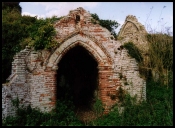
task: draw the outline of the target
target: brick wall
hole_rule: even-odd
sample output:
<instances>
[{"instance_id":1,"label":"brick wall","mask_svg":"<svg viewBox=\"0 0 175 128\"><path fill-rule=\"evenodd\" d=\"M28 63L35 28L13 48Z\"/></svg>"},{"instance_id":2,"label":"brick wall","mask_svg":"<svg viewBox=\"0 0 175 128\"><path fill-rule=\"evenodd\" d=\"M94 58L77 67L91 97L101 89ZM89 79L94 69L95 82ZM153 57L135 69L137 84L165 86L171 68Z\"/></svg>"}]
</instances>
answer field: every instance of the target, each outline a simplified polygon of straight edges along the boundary
<instances>
[{"instance_id":1,"label":"brick wall","mask_svg":"<svg viewBox=\"0 0 175 128\"><path fill-rule=\"evenodd\" d=\"M91 15L87 11L82 8L77 9L72 11L66 16L54 24L57 34L55 38L59 44L57 49L53 53L46 50L35 51L27 47L16 55L14 56L14 60L12 64L12 74L9 78L9 83L3 85L2 90L2 97L3 117L8 115L13 114L11 102L15 97L19 97L20 103L27 105L29 104L33 107L37 107L44 111L49 111L55 106L56 100L56 92L57 76L58 64L63 57L70 49L79 45L85 48L98 64L99 75L99 83L98 88L99 97L102 101L105 106L105 113L109 112L111 106L119 101L118 95L120 87L127 92L132 96L137 95L137 101L141 100L146 99L146 84L145 80L140 77L138 69L138 65L135 59L129 56L126 49L120 49L120 47L124 41L120 40L116 41L111 39L112 35L106 28L104 28L97 24L93 24L91 21ZM80 17L80 20L77 20L77 17ZM126 31L121 30L123 34ZM139 31L136 33L139 34Z\"/></svg>"}]
</instances>

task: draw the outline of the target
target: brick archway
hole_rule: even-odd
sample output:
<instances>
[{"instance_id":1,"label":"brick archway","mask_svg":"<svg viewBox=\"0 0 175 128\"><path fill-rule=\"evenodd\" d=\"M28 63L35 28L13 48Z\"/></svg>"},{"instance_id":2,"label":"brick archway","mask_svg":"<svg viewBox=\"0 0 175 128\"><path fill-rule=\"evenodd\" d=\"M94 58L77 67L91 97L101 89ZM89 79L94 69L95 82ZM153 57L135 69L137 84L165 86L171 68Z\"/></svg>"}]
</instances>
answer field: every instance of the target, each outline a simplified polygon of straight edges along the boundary
<instances>
[{"instance_id":1,"label":"brick archway","mask_svg":"<svg viewBox=\"0 0 175 128\"><path fill-rule=\"evenodd\" d=\"M55 107L57 88L57 77L59 73L59 68L57 65L64 59L63 55L69 52L75 47L80 45L87 53L91 55L94 60L98 63L93 67L88 69L95 68L98 64L98 72L97 70L99 84L98 85L99 90L100 94L100 98L106 107L105 110L110 110L111 106L120 101L119 96L119 89L121 86L124 91L129 93L132 96L137 95L137 100L146 100L146 83L144 79L140 77L138 69L138 64L135 59L129 56L126 49L118 50L117 49L122 43L125 40L132 39L139 46L143 47L139 47L146 52L147 41L142 37L147 33L143 25L138 22L135 16L130 15L126 18L125 22L120 31L119 36L125 37L118 41L112 40L111 34L107 29L103 27L98 24L94 24L91 22L92 16L87 11L82 8L78 8L74 10L71 10L69 14L63 18L57 21L54 25L56 32L56 36L54 37L58 44L56 50L52 51L43 50L39 51L34 51L28 47L15 55L12 64L12 74L8 77L9 82L3 85L3 90L2 96L4 109L2 114L9 115L15 112L11 108L11 103L7 101L9 101L9 94L13 98L20 96L20 103L26 105L30 104L33 107L39 107L43 112L48 111ZM131 36L128 32L135 34ZM125 79L121 79L122 75ZM127 86L124 84L127 83ZM77 63L81 65L81 63Z\"/></svg>"},{"instance_id":2,"label":"brick archway","mask_svg":"<svg viewBox=\"0 0 175 128\"><path fill-rule=\"evenodd\" d=\"M57 67L56 67L59 62L64 55L65 54L71 49L77 46L78 45L84 47L91 55L98 63L99 64L104 64L105 62L103 61L105 61L102 57L102 55L101 55L90 45L86 43L79 40L77 41L76 41L71 44L62 50L60 54L57 58L53 64L53 69L56 68L57 70ZM61 46L60 49L62 49ZM58 48L57 51L59 51ZM105 58L106 60L106 57Z\"/></svg>"},{"instance_id":3,"label":"brick archway","mask_svg":"<svg viewBox=\"0 0 175 128\"><path fill-rule=\"evenodd\" d=\"M90 110L95 100L98 95L98 64L94 57L89 53L90 52L80 45L77 44L75 47L69 49L61 59L58 64L57 77L57 100L71 100L75 106L75 110L81 111Z\"/></svg>"},{"instance_id":4,"label":"brick archway","mask_svg":"<svg viewBox=\"0 0 175 128\"><path fill-rule=\"evenodd\" d=\"M52 68L53 70L57 69L57 65L61 59L64 54L70 49L76 46L77 45L79 45L83 47L87 50L89 51L89 52L98 63L100 65L110 65L112 61L112 60L108 53L106 52L107 50L101 47L97 43L93 41L89 38L86 36L82 36L79 34L76 35L68 39L61 44L54 52L50 57L48 60L47 64L45 64L46 66L46 68Z\"/></svg>"},{"instance_id":5,"label":"brick archway","mask_svg":"<svg viewBox=\"0 0 175 128\"><path fill-rule=\"evenodd\" d=\"M111 104L111 100L110 98L106 96L108 89L107 91L107 86L115 83L109 79L113 76L112 66L110 62L110 58L105 53L97 44L88 38L82 37L82 36L78 34L73 37L70 38L61 44L54 52L50 57L46 66L46 70L51 68L53 73L52 74L54 78L53 81L52 85L54 85L55 87L51 86L53 87L53 98L51 99L55 99L53 102L52 100L53 105L56 100L56 87L57 82L56 75L58 68L58 64L63 56L71 49L79 45L80 46L84 47L89 53L96 61L98 63L98 67L99 86L98 84L99 97L102 101L106 108L105 110L108 111L108 106L112 105Z\"/></svg>"}]
</instances>

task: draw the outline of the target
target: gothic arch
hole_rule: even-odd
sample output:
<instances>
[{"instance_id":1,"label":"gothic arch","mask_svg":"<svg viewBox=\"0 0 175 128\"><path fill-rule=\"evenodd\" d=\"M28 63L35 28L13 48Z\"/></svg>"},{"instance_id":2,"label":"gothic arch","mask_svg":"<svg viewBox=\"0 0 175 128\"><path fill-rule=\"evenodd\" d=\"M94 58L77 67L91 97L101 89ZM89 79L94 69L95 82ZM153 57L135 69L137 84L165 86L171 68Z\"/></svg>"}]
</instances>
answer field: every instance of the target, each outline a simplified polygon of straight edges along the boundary
<instances>
[{"instance_id":1,"label":"gothic arch","mask_svg":"<svg viewBox=\"0 0 175 128\"><path fill-rule=\"evenodd\" d=\"M55 101L52 101L54 105L55 103L57 98L56 93L57 78L58 65L64 55L70 50L78 45L86 49L89 54L94 58L97 63L98 67L98 78L99 76L98 83L98 96L102 101L104 105L108 105L108 102L113 102L109 100L111 99L104 99L104 98L106 95L106 89L108 84L114 84L113 81L109 80L113 76L112 71L112 66L111 62L112 58L109 58L109 54L106 54L107 51L106 48L101 48L99 43L86 36L82 36L81 34L77 34L65 40L62 43L53 53L49 58L48 60L48 64L47 62L46 65L47 76L44 77L53 78L53 79L49 84L52 84L52 89L53 99L55 99ZM51 68L52 72L48 76L48 72ZM49 87L48 83L45 85ZM106 108L105 108L106 110L108 109Z\"/></svg>"},{"instance_id":2,"label":"gothic arch","mask_svg":"<svg viewBox=\"0 0 175 128\"><path fill-rule=\"evenodd\" d=\"M50 57L49 59L46 67L50 67L54 70L57 70L58 69L57 65L65 53L72 48L78 45L82 46L83 47L91 54L93 58L97 61L98 65L109 65L110 63L109 55L106 55L104 51L105 50L101 50L103 49L101 48L94 42L88 38L86 37L84 37L79 34L76 35L68 39L61 44L54 52Z\"/></svg>"},{"instance_id":3,"label":"gothic arch","mask_svg":"<svg viewBox=\"0 0 175 128\"><path fill-rule=\"evenodd\" d=\"M132 21L129 20L127 21L126 22L123 26L120 33L119 34L120 37L125 31L125 28L128 23L132 23L132 25L136 27L137 31L140 32L140 30L138 26Z\"/></svg>"}]
</instances>

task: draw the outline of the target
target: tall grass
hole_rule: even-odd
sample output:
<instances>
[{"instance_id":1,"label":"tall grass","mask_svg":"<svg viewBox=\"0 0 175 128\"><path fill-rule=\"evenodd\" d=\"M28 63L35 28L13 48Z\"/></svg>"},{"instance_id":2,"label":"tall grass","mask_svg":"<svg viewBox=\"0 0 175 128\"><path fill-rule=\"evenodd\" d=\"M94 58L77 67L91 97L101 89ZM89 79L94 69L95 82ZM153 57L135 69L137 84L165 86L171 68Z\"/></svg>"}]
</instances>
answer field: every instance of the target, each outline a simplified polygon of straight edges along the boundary
<instances>
[{"instance_id":1,"label":"tall grass","mask_svg":"<svg viewBox=\"0 0 175 128\"><path fill-rule=\"evenodd\" d=\"M159 33L161 34L148 34L147 37L149 49L149 59L150 61L147 66L151 68L155 73L154 77L157 81L157 78L155 77L159 77L162 83L168 85L168 77L170 70L172 73L173 69L173 37L169 36L170 35ZM156 75L158 76L155 76Z\"/></svg>"},{"instance_id":2,"label":"tall grass","mask_svg":"<svg viewBox=\"0 0 175 128\"><path fill-rule=\"evenodd\" d=\"M36 109L32 109L30 106L27 108L18 108L16 117L8 117L4 120L2 121L2 125L5 126L172 126L173 124L173 88L172 83L169 83L169 88L162 86L160 82L155 82L152 80L148 81L147 82L147 100L139 104L134 104L134 99L132 98L128 95L125 96L124 101L123 101L125 105L124 107L124 111L120 114L118 110L117 103L116 105L112 111L108 114L100 117L90 122L85 124L79 120L73 110L73 105L71 101L58 101L57 106L52 112L48 113L43 113Z\"/></svg>"},{"instance_id":3,"label":"tall grass","mask_svg":"<svg viewBox=\"0 0 175 128\"><path fill-rule=\"evenodd\" d=\"M2 120L2 125L5 126L61 126L78 125L83 125L78 119L75 115L74 111L74 107L73 102L70 101L72 100L58 100L55 108L50 112L42 112L38 109L34 108L32 108L29 106L25 108L26 107L19 107L16 112L16 116L13 117L13 116L6 117L6 119Z\"/></svg>"},{"instance_id":4,"label":"tall grass","mask_svg":"<svg viewBox=\"0 0 175 128\"><path fill-rule=\"evenodd\" d=\"M133 99L127 95L124 100L125 104L124 110L122 114L119 114L117 107L107 115L95 121L91 122L91 125L96 126L172 126L173 124L173 90L172 85L168 88L164 87L166 86L161 86L161 82L155 82L153 80L147 81L147 101L145 101L139 104L133 104Z\"/></svg>"},{"instance_id":5,"label":"tall grass","mask_svg":"<svg viewBox=\"0 0 175 128\"><path fill-rule=\"evenodd\" d=\"M172 26L169 27L164 25L167 23L163 23L163 19L165 19L161 17L163 13L163 10L166 9L166 6L163 6L160 13L157 24L156 28L153 28L149 22L149 16L151 15L153 8L152 6L150 9L150 11L145 22L145 26L148 32L150 32L146 35L146 39L148 42L148 52L145 60L148 62L144 63L139 64L144 67L146 68L144 69L148 69L147 72L150 71L152 72L152 76L155 81L161 80L160 81L162 86L163 85L167 85L168 88L169 83L168 85L169 80L168 80L170 76L168 75L172 74L173 70L173 38L172 33L174 33L170 31L172 27ZM161 27L161 31L157 29ZM148 73L146 73L146 75L151 75ZM150 76L145 76L148 77Z\"/></svg>"},{"instance_id":6,"label":"tall grass","mask_svg":"<svg viewBox=\"0 0 175 128\"><path fill-rule=\"evenodd\" d=\"M172 126L173 124L173 64L173 38L169 35L168 30L166 34L165 32L158 33L153 31L147 35L147 39L149 43L149 62L146 68L151 68L151 70L157 72L158 76L156 81L154 76L147 80L146 90L147 100L139 104L133 104L134 99L127 95L124 98L123 103L125 104L123 112L119 113L117 104L115 105L113 110L108 114L100 117L92 121L87 124L85 124L78 119L74 111L74 107L73 103L69 100L62 100L57 102L57 107L49 113L43 113L39 110L34 108L29 107L25 108L17 108L17 115L14 117L10 116L3 120L2 121L2 126L88 126L147 126ZM95 111L99 112L100 109L96 106ZM151 10L149 15L151 14ZM99 102L97 105L101 103Z\"/></svg>"}]
</instances>

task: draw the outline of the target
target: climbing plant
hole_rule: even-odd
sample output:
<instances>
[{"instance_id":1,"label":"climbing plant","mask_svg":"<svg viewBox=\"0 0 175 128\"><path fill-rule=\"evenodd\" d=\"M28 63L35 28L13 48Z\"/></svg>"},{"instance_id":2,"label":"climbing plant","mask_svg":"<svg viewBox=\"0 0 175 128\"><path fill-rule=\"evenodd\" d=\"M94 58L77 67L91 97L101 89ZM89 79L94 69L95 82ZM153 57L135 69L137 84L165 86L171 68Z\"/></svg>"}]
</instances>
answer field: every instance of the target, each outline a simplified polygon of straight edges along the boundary
<instances>
[{"instance_id":1,"label":"climbing plant","mask_svg":"<svg viewBox=\"0 0 175 128\"><path fill-rule=\"evenodd\" d=\"M29 17L25 17L25 19L21 16L20 11L16 8L12 9L7 7L4 9L2 9L2 82L5 82L5 79L10 75L11 69L11 63L13 60L13 56L18 52L21 50L21 46L19 45L22 39L27 37L28 36L27 27L28 25L29 27L31 23L35 22L35 18Z\"/></svg>"},{"instance_id":2,"label":"climbing plant","mask_svg":"<svg viewBox=\"0 0 175 128\"><path fill-rule=\"evenodd\" d=\"M149 34L148 33L147 38L149 42L149 48L150 56L149 54L151 61L150 66L152 67L159 68L161 71L160 67L161 69L161 67L166 69L171 70L173 69L173 37L170 36L165 34Z\"/></svg>"},{"instance_id":3,"label":"climbing plant","mask_svg":"<svg viewBox=\"0 0 175 128\"><path fill-rule=\"evenodd\" d=\"M9 8L7 9L13 10L14 8L17 9L21 14L21 9L22 9L19 4L21 2L2 2L2 8L3 10Z\"/></svg>"},{"instance_id":4,"label":"climbing plant","mask_svg":"<svg viewBox=\"0 0 175 128\"><path fill-rule=\"evenodd\" d=\"M134 42L128 42L126 43L122 46L128 50L128 54L132 57L136 59L137 62L142 62L143 60L143 58L141 54L139 49L132 43Z\"/></svg>"},{"instance_id":5,"label":"climbing plant","mask_svg":"<svg viewBox=\"0 0 175 128\"><path fill-rule=\"evenodd\" d=\"M29 45L32 46L36 50L45 49L49 49L53 47L56 43L54 40L54 37L56 33L54 28L53 25L54 21L58 19L55 17L51 17L53 18L39 19L33 24L28 28L29 33L29 37L22 41L24 42L21 43L26 44L29 42L28 46Z\"/></svg>"},{"instance_id":6,"label":"climbing plant","mask_svg":"<svg viewBox=\"0 0 175 128\"><path fill-rule=\"evenodd\" d=\"M152 69L152 71L156 72L157 75L163 86L164 84L168 85L169 73L170 75L172 71L173 73L173 37L169 35L161 33L157 33L155 34L148 34L147 37L149 49L149 56L150 62L148 66Z\"/></svg>"},{"instance_id":7,"label":"climbing plant","mask_svg":"<svg viewBox=\"0 0 175 128\"><path fill-rule=\"evenodd\" d=\"M3 5L2 14L2 83L4 83L11 72L11 64L13 60L13 57L16 53L25 48L26 44L32 47L36 50L43 49L49 49L53 48L56 44L53 37L54 37L55 31L53 25L53 23L61 18L62 17L57 18L59 17L54 16L51 18L41 19L37 19L37 17L26 16L22 16L20 11L19 8L14 7L14 8Z\"/></svg>"},{"instance_id":8,"label":"climbing plant","mask_svg":"<svg viewBox=\"0 0 175 128\"><path fill-rule=\"evenodd\" d=\"M117 21L113 20L106 20L100 19L98 15L95 13L93 14L92 12L91 16L93 17L92 21L94 24L98 24L104 27L109 30L116 40L117 36L117 33L116 35L115 29L118 28L119 24L120 25Z\"/></svg>"}]
</instances>

